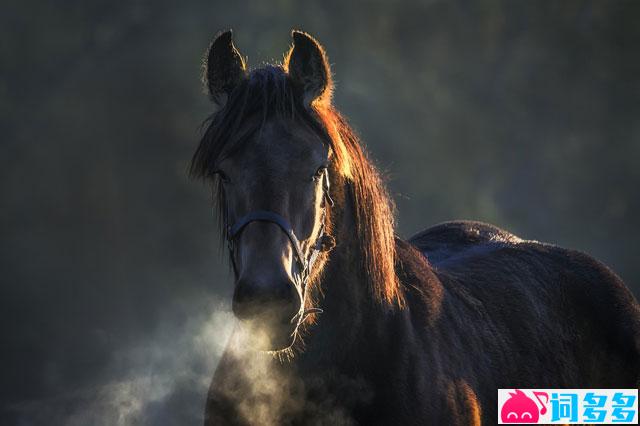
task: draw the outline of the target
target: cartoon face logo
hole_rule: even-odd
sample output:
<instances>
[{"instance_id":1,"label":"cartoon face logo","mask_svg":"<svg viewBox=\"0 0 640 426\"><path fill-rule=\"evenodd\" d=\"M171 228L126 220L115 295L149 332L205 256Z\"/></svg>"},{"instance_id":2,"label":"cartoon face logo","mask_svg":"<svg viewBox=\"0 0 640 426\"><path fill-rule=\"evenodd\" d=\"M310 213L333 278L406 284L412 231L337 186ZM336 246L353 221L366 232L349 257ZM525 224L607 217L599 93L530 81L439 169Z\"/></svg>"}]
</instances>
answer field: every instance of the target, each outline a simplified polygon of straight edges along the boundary
<instances>
[{"instance_id":1,"label":"cartoon face logo","mask_svg":"<svg viewBox=\"0 0 640 426\"><path fill-rule=\"evenodd\" d=\"M520 390L516 389L515 392L509 392L510 397L503 405L501 411L501 421L504 423L537 423L539 419L539 414L545 414L547 410L545 404L540 399L541 396L546 397L546 403L548 400L548 395L543 392L534 392L534 395L542 407L539 409L537 404Z\"/></svg>"}]
</instances>

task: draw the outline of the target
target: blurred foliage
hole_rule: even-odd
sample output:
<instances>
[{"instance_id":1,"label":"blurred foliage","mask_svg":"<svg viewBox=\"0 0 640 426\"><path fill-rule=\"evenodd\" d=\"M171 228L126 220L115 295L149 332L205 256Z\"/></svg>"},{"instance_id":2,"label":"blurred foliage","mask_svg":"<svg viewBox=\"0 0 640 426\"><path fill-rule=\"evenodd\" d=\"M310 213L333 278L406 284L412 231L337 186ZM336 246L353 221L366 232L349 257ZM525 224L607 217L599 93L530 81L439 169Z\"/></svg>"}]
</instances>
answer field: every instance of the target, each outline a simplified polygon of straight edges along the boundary
<instances>
[{"instance_id":1,"label":"blurred foliage","mask_svg":"<svg viewBox=\"0 0 640 426\"><path fill-rule=\"evenodd\" d=\"M398 206L399 233L406 237L423 228L445 220L465 218L489 221L524 237L584 250L612 266L639 295L640 263L635 258L639 241L640 117L640 1L425 1L313 2L238 0L234 2L104 1L13 1L0 5L0 167L2 242L0 259L3 276L1 304L6 366L22 365L3 369L2 399L12 401L40 397L99 380L115 349L153 330L162 320L180 324L188 319L192 300L210 291L227 297L232 285L218 246L207 187L186 178L186 166L199 138L199 126L211 111L199 82L201 56L214 32L233 27L237 44L252 66L282 58L293 27L313 33L326 47L337 81L335 102L353 123L387 177Z\"/></svg>"}]
</instances>

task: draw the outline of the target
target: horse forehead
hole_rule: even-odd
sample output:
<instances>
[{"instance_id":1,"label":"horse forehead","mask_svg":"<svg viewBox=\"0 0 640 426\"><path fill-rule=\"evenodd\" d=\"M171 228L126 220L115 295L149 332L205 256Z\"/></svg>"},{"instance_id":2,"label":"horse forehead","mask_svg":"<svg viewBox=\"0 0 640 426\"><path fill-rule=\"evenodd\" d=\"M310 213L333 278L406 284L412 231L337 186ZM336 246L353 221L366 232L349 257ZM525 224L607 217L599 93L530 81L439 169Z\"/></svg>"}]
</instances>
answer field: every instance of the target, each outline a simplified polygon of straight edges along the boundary
<instances>
[{"instance_id":1,"label":"horse forehead","mask_svg":"<svg viewBox=\"0 0 640 426\"><path fill-rule=\"evenodd\" d=\"M310 166L321 160L325 150L321 140L309 131L294 123L278 122L264 124L266 125L252 144L246 157L247 166L254 166L257 170L268 171L278 174L305 170Z\"/></svg>"}]
</instances>

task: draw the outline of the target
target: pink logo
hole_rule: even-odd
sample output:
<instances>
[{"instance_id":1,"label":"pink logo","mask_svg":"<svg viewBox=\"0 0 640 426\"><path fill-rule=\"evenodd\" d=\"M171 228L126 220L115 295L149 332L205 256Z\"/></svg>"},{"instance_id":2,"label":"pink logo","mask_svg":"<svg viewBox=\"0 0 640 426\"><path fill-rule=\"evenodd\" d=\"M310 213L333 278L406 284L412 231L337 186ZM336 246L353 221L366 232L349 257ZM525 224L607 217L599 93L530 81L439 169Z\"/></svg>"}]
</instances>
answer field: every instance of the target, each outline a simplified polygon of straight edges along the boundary
<instances>
[{"instance_id":1,"label":"pink logo","mask_svg":"<svg viewBox=\"0 0 640 426\"><path fill-rule=\"evenodd\" d=\"M509 392L510 397L503 405L501 411L501 421L504 423L537 423L539 419L540 414L544 415L547 412L546 405L549 399L548 394L544 392L532 392L540 405L540 410L537 404L520 390L516 389L515 392ZM544 404L539 397L545 397Z\"/></svg>"}]
</instances>

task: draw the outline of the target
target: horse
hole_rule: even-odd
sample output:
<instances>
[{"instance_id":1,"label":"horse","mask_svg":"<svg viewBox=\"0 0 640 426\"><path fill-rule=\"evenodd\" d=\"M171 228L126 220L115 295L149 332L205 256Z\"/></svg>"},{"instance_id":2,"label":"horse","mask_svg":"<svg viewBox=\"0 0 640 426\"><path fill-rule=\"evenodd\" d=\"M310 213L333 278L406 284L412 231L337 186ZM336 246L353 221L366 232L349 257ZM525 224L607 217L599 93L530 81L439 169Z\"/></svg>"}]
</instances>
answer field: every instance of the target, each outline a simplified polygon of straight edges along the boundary
<instances>
[{"instance_id":1,"label":"horse","mask_svg":"<svg viewBox=\"0 0 640 426\"><path fill-rule=\"evenodd\" d=\"M206 400L205 425L475 425L496 423L498 388L636 388L640 371L640 308L635 298L618 276L603 264L584 253L518 237L498 227L475 221L452 221L433 226L404 241L394 233L394 207L383 181L349 123L332 104L333 79L326 51L312 36L300 31L292 31L293 44L281 63L248 70L244 59L234 44L231 30L217 34L204 56L203 78L214 108L191 163L190 174L211 183L223 244L226 239L235 282L231 308L238 322L215 371Z\"/></svg>"}]
</instances>

